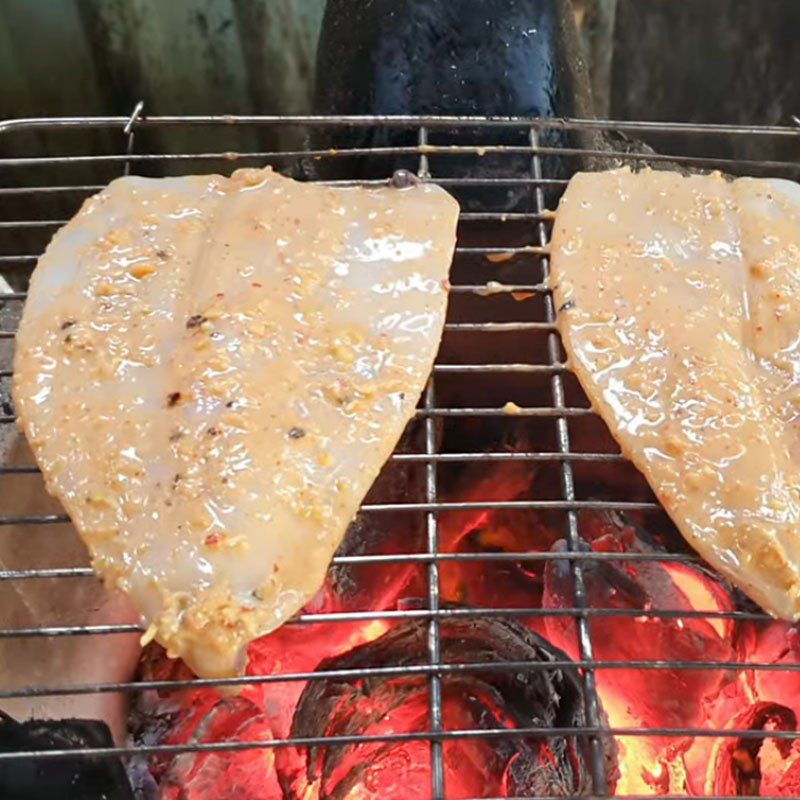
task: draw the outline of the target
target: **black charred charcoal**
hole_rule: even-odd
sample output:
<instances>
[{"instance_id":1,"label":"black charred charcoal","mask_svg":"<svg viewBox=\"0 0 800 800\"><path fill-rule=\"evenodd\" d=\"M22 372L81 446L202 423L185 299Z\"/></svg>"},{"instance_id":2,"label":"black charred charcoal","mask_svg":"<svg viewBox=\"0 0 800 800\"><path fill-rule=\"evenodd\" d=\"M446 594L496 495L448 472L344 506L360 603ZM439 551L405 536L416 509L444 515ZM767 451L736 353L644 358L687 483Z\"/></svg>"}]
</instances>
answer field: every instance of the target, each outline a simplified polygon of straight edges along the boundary
<instances>
[{"instance_id":1,"label":"black charred charcoal","mask_svg":"<svg viewBox=\"0 0 800 800\"><path fill-rule=\"evenodd\" d=\"M510 415L498 417L461 417L453 421L446 420L445 434L443 438L443 450L459 452L505 452L510 453L536 450L549 432L527 417ZM442 470L439 478L442 494L449 500L472 500L483 499L490 492L493 499L510 500L529 490L538 466L530 462L521 470L509 469L507 463L495 464L478 461L467 461L460 463L454 462L446 471ZM531 477L521 486L522 472ZM476 492L472 487L480 487Z\"/></svg>"},{"instance_id":2,"label":"black charred charcoal","mask_svg":"<svg viewBox=\"0 0 800 800\"><path fill-rule=\"evenodd\" d=\"M441 679L444 729L547 728L585 726L583 695L577 671L562 668L518 670L498 668L469 672L445 672ZM423 732L429 729L427 675L375 676L309 681L295 709L291 737L343 736L386 733ZM591 793L587 749L581 736L529 737L516 739L508 737L444 741L445 780L452 784L462 780L463 750L468 748L477 789L517 796L561 796ZM281 749L276 755L279 778L288 797L299 787L320 781L320 797L339 797L354 785L372 786L388 777L393 765L407 762L409 776L415 774L413 742L372 743L354 746L312 747L307 750ZM567 660L567 656L536 635L510 619L447 619L440 624L441 657L444 663L492 663L504 661L543 663ZM320 663L318 670L352 670L422 664L428 661L428 624L423 619L403 622L377 640ZM617 745L604 738L606 775L612 792L617 776ZM474 793L476 786L462 783L454 790Z\"/></svg>"},{"instance_id":3,"label":"black charred charcoal","mask_svg":"<svg viewBox=\"0 0 800 800\"><path fill-rule=\"evenodd\" d=\"M5 800L41 800L45 798L58 798L62 800L133 800L133 794L123 765L118 758L76 756L46 760L32 758L0 762L0 796ZM85 748L112 747L114 743L107 725L99 721L74 719L62 720L33 720L20 723L0 710L0 752L7 753L30 751L74 750Z\"/></svg>"},{"instance_id":4,"label":"black charred charcoal","mask_svg":"<svg viewBox=\"0 0 800 800\"><path fill-rule=\"evenodd\" d=\"M318 46L315 113L327 114L515 116L552 118L593 116L589 86L578 45L570 2L565 0L328 0ZM480 178L523 177L531 173L530 155L490 154L433 157L433 178L462 177ZM417 145L417 131L382 128L319 129L311 140L315 149ZM417 155L362 159L324 159L314 169L326 177L385 178L397 169L417 170ZM461 128L457 130L429 129L430 145L528 145L530 132L523 128ZM534 198L529 186L453 190L465 208L496 210L533 207ZM540 145L597 147L601 138L593 133L579 134L549 128L540 132ZM574 157L541 159L545 178L565 178L587 165Z\"/></svg>"}]
</instances>

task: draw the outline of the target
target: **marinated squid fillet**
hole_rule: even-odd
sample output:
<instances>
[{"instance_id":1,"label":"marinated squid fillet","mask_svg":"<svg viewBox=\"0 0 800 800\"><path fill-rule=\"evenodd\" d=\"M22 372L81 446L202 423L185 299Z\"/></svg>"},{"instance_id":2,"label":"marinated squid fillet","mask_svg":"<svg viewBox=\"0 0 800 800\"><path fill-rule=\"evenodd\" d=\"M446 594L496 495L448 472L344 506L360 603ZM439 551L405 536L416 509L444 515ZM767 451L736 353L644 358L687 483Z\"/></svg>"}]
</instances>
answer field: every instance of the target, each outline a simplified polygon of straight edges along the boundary
<instances>
[{"instance_id":1,"label":"marinated squid fillet","mask_svg":"<svg viewBox=\"0 0 800 800\"><path fill-rule=\"evenodd\" d=\"M774 616L800 618L800 196L800 186L788 181L744 178L729 182L720 175L683 177L669 172L619 170L607 173L579 174L572 179L558 209L552 244L552 280L560 330L571 366L624 453L640 469L688 542Z\"/></svg>"},{"instance_id":2,"label":"marinated squid fillet","mask_svg":"<svg viewBox=\"0 0 800 800\"><path fill-rule=\"evenodd\" d=\"M331 558L366 493L411 416L438 349L444 319L458 205L443 189L432 186L333 189L297 183L267 170L240 170L231 177L121 178L87 201L76 217L57 233L35 270L17 340L13 399L51 493L60 499L90 549L93 566L107 583L125 590L149 627L145 639L154 638L203 676L227 676L243 670L247 642L283 624L319 589Z\"/></svg>"}]
</instances>

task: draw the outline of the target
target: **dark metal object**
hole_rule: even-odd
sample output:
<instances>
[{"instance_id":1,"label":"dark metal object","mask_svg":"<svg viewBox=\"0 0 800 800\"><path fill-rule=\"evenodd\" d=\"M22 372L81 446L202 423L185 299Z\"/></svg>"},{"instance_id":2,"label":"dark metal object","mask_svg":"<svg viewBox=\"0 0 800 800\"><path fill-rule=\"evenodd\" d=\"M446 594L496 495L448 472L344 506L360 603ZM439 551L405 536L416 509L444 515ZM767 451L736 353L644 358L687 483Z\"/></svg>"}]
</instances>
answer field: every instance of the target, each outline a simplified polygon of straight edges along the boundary
<instances>
[{"instance_id":1,"label":"dark metal object","mask_svg":"<svg viewBox=\"0 0 800 800\"><path fill-rule=\"evenodd\" d=\"M570 0L397 0L328 0L318 43L314 112L321 113L416 115L443 114L535 117L540 118L592 116L593 111L586 68L581 57ZM501 132L462 128L429 130L426 139L431 144L505 145L517 154L498 157L490 148L477 163L465 155L455 155L436 170L441 179L469 173L479 178L501 175L512 164L520 174L527 170L526 130L510 128ZM312 147L402 147L415 144L416 131L412 129L361 129L320 131L311 137ZM487 185L455 188L454 193L466 210L531 210L533 198L523 187ZM542 133L542 144L557 148L601 146L597 132L551 129ZM575 169L568 160L559 156L548 161L545 177L564 179ZM360 161L354 175L365 178L379 176L389 163L372 158ZM397 165L414 169L413 155L398 156ZM328 163L321 175L334 178L344 174Z\"/></svg>"},{"instance_id":2,"label":"dark metal object","mask_svg":"<svg viewBox=\"0 0 800 800\"><path fill-rule=\"evenodd\" d=\"M85 720L36 720L20 723L0 711L0 753L14 753L22 750L45 751L74 751L72 757L48 761L31 760L27 761L14 760L0 763L0 796L7 800L39 800L46 797L58 797L64 800L134 800L125 770L120 760L103 758L85 758L82 752L86 749L107 747L113 743L108 727L101 722Z\"/></svg>"},{"instance_id":3,"label":"dark metal object","mask_svg":"<svg viewBox=\"0 0 800 800\"><path fill-rule=\"evenodd\" d=\"M65 141L62 154L44 158L14 157L0 160L0 272L13 289L0 292L0 388L8 404L13 338L30 271L54 229L78 209L80 202L129 165L131 172L152 175L229 170L236 166L269 163L296 175L304 170L310 158L347 167L357 159L412 157L419 180L437 179L451 158L464 159L464 170L438 182L453 187L515 186L531 194L530 208L513 214L498 207L462 214L459 246L452 274L453 291L442 351L418 414L425 438L419 451L397 453L394 462L424 467L425 499L406 502L367 502L365 514L417 516L425 521L424 549L388 555L339 553L333 563L368 569L370 564L419 563L427 568L428 590L423 608L302 614L292 624L381 619L416 620L427 626L427 651L419 663L223 680L37 686L11 690L0 686L0 698L141 691L184 687L188 684L215 686L410 675L422 676L430 682L431 729L411 737L431 742L434 770L445 739L510 736L506 729L445 731L441 725L441 683L453 673L479 673L489 667L465 661L442 665L441 626L453 620L561 616L580 621L582 652L577 662L558 663L563 670L578 669L588 718L577 727L538 727L525 732L529 736L578 735L586 740L593 754L590 765L597 795L604 794L603 746L611 735L674 736L798 739L796 731L604 728L598 715L593 673L601 669L685 670L744 669L739 661L715 664L674 661L614 662L594 659L589 622L598 617L699 618L767 622L763 612L741 607L731 611L588 609L578 590L574 608L451 608L441 604L439 571L448 562L567 560L580 588L584 565L596 562L656 561L668 563L697 563L697 557L687 553L593 553L579 549L578 509L658 509L652 499L633 500L621 493L599 501L582 494L574 472L581 465L621 466L619 453L597 449L578 435L577 423L594 419L565 367L554 325L555 313L546 283L550 220L542 190L563 188L565 180L547 177L549 163L556 157L576 164L597 154L593 148L544 146L540 137L546 131L664 133L690 142L710 136L790 143L800 140L798 127L716 126L550 119L406 117L136 117L128 133L157 130L161 138L200 127L293 128L307 137L316 132L414 130L414 143L373 152L369 147L331 152L190 153L127 152L127 117L14 120L0 123L0 141L42 130ZM570 550L566 553L439 553L439 523L445 514L483 508L559 513ZM442 498L441 487L446 471L472 462L489 465L521 461L557 465L561 480L559 496L546 499L450 501ZM435 427L473 419L500 423L513 419L503 407L509 390L528 400L514 418L543 432L542 442L518 452L441 449ZM135 747L90 744L77 751L65 746L44 753L31 746L0 754L0 765L21 761L54 764L65 758L289 746L332 743L319 739ZM662 157L690 168L784 176L793 174L794 162L700 158L672 152ZM89 627L65 624L0 630L0 638L110 635L138 630L137 626L108 624ZM50 567L38 566L0 570L0 581L27 582L92 579L86 565ZM0 519L0 536L25 535L25 526L65 522L66 518L47 509L15 511L12 497ZM477 145L467 140L440 147L430 143L437 131L448 130L448 137L477 129L489 140L501 131L512 131L524 142L511 148L497 142ZM92 151L92 133L99 129L118 137L119 154L96 157ZM2 481L37 479L31 462L0 465ZM489 177L476 177L471 167L490 151L505 167ZM490 668L537 671L541 665L504 659ZM799 668L760 662L746 665L753 671L795 671ZM9 404L0 420L0 438L13 431L13 412ZM641 154L618 151L613 158L628 163L642 160ZM435 770L433 796L439 800L448 794ZM511 158L529 161L524 174ZM389 733L380 738L400 741L405 737ZM334 741L360 742L357 734ZM336 179L345 185L360 182L351 178ZM370 180L385 182L392 172ZM137 135L136 146L147 139Z\"/></svg>"}]
</instances>

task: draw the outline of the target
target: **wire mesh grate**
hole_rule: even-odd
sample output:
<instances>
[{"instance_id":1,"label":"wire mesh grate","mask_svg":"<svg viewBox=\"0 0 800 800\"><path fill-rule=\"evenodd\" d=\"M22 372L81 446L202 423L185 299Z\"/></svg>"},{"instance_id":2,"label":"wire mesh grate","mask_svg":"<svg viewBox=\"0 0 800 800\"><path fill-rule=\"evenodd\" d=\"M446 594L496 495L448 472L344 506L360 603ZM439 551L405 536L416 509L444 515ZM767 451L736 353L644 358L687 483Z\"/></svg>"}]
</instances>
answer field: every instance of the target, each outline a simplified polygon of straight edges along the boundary
<instances>
[{"instance_id":1,"label":"wire mesh grate","mask_svg":"<svg viewBox=\"0 0 800 800\"><path fill-rule=\"evenodd\" d=\"M572 170L631 163L796 178L798 161L787 158L720 158L713 155L714 138L781 142L781 148L800 148L800 131L793 127L717 126L594 121L423 117L146 117L139 105L131 117L17 120L0 123L0 324L0 479L5 484L0 507L0 537L17 537L36 530L41 542L58 541L69 530L67 517L49 502L26 504L29 482L40 482L33 460L12 459L10 445L15 427L9 392L14 335L32 267L52 233L76 212L81 202L118 174L170 175L214 171L267 163L295 177L333 185L379 184L400 164L456 193L463 205L443 345L413 423L421 427L420 447L396 451L391 463L420 470L424 490L419 498L395 500L369 496L361 509L365 517L422 519L425 544L416 551L340 553L333 558L334 568L419 566L425 577L424 601L410 607L301 612L288 627L417 620L427 627L427 656L421 663L290 671L228 679L185 678L0 684L0 700L123 694L134 698L148 692L416 676L428 682L428 727L419 731L175 744L131 742L76 751L87 756L130 756L422 741L430 746L431 798L449 798L445 748L453 741L579 736L586 741L593 796L609 794L602 743L609 738L796 741L796 729L749 728L711 720L706 725L634 725L604 718L597 676L636 670L648 675L721 672L736 675L800 674L800 664L768 658L687 659L678 651L659 658L610 658L598 654L595 624L605 620L720 624L729 636L736 625L767 626L770 617L737 596L730 606L629 608L597 605L586 591L586 575L600 565L629 566L653 564L706 569L690 551L602 552L584 546L584 513L637 514L664 520L659 504L615 449L566 366L555 326L556 310L547 286L551 211ZM557 668L574 672L580 679L585 707L584 725L452 729L443 717L443 682L453 676L503 670L522 676ZM452 620L518 619L538 630L553 619L576 625L578 650L574 658L545 663L498 658L490 663L444 660L441 627ZM481 565L535 572L566 562L574 583L574 602L560 606L452 603L449 569ZM505 514L516 520L554 520L567 552L494 545L478 552L453 550L442 539L442 526L455 519ZM95 579L86 562L54 563L44 551L41 560L15 563L0 550L0 586L16 591L38 584L70 586ZM57 620L15 625L3 619L0 630L2 642L134 634L142 628L128 623L74 624ZM481 494L480 471L515 467L552 472L556 483L530 496ZM675 154L630 148L627 138L602 146L565 139L556 147L551 136L609 132L687 143ZM619 471L620 481L598 498L584 476L583 469ZM0 752L0 761L73 757L75 749ZM474 426L499 432L492 445L469 440ZM465 497L451 489L464 473L478 488ZM194 152L186 149L185 132L198 133Z\"/></svg>"}]
</instances>

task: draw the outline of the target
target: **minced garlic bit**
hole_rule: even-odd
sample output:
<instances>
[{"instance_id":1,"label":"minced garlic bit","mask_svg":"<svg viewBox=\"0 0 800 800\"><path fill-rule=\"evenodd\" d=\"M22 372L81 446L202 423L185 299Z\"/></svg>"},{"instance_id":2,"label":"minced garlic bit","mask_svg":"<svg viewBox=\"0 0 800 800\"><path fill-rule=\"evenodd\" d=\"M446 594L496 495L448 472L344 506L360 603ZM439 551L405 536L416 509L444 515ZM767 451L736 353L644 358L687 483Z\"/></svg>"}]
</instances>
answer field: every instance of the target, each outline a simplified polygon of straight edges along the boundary
<instances>
[{"instance_id":1,"label":"minced garlic bit","mask_svg":"<svg viewBox=\"0 0 800 800\"><path fill-rule=\"evenodd\" d=\"M156 636L158 631L158 627L156 623L151 623L146 630L140 638L139 642L141 647L144 648L154 640Z\"/></svg>"},{"instance_id":2,"label":"minced garlic bit","mask_svg":"<svg viewBox=\"0 0 800 800\"><path fill-rule=\"evenodd\" d=\"M337 359L347 364L352 364L355 360L355 351L346 344L334 342L331 346L331 354Z\"/></svg>"},{"instance_id":3,"label":"minced garlic bit","mask_svg":"<svg viewBox=\"0 0 800 800\"><path fill-rule=\"evenodd\" d=\"M482 296L488 296L503 293L508 291L508 286L497 281L492 280L487 282L484 287L481 287L476 290L476 293Z\"/></svg>"},{"instance_id":4,"label":"minced garlic bit","mask_svg":"<svg viewBox=\"0 0 800 800\"><path fill-rule=\"evenodd\" d=\"M114 506L115 502L113 498L108 494L104 492L92 492L86 496L86 502L98 508L110 508Z\"/></svg>"},{"instance_id":5,"label":"minced garlic bit","mask_svg":"<svg viewBox=\"0 0 800 800\"><path fill-rule=\"evenodd\" d=\"M490 261L492 263L502 263L507 261L513 258L515 254L513 251L505 251L507 252L494 253L490 253L485 256L486 260Z\"/></svg>"},{"instance_id":6,"label":"minced garlic bit","mask_svg":"<svg viewBox=\"0 0 800 800\"><path fill-rule=\"evenodd\" d=\"M115 288L113 284L107 281L104 281L97 284L95 288L95 295L99 297L105 297L113 295L115 292Z\"/></svg>"},{"instance_id":7,"label":"minced garlic bit","mask_svg":"<svg viewBox=\"0 0 800 800\"><path fill-rule=\"evenodd\" d=\"M151 275L155 274L156 270L152 264L148 263L139 263L132 266L129 271L130 275L137 279L143 279Z\"/></svg>"}]
</instances>

